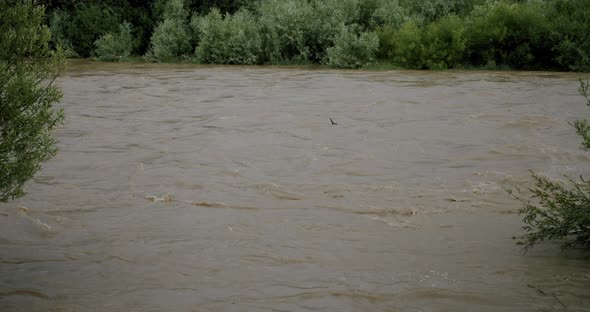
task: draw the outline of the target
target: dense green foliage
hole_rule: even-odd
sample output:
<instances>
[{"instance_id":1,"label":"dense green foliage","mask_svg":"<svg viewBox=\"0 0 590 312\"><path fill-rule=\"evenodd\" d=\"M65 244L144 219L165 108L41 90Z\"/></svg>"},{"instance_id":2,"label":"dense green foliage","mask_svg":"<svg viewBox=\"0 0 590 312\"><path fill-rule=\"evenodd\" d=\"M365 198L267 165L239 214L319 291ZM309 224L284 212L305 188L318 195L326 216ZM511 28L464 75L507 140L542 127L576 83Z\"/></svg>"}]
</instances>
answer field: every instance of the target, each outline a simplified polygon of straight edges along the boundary
<instances>
[{"instance_id":1,"label":"dense green foliage","mask_svg":"<svg viewBox=\"0 0 590 312\"><path fill-rule=\"evenodd\" d=\"M196 51L196 56L198 61L204 63L231 64L254 64L258 63L258 59L261 55L262 46L258 26L248 11L240 11L233 15L228 14L223 17L217 9L213 9L208 15L198 20L196 29L200 42Z\"/></svg>"},{"instance_id":2,"label":"dense green foliage","mask_svg":"<svg viewBox=\"0 0 590 312\"><path fill-rule=\"evenodd\" d=\"M168 0L163 9L163 20L157 25L151 38L151 45L147 55L148 59L156 61L162 61L166 62L175 61L190 54L192 50L188 22L188 12L185 6L184 0Z\"/></svg>"},{"instance_id":3,"label":"dense green foliage","mask_svg":"<svg viewBox=\"0 0 590 312\"><path fill-rule=\"evenodd\" d=\"M100 37L99 39L95 41L96 50L94 51L95 59L102 61L122 61L127 59L132 52L134 39L133 40L132 34L131 25L126 22L121 24L118 32L113 34L109 33Z\"/></svg>"},{"instance_id":4,"label":"dense green foliage","mask_svg":"<svg viewBox=\"0 0 590 312\"><path fill-rule=\"evenodd\" d=\"M262 38L263 53L261 61L270 62L275 64L287 61L304 61L309 59L310 51L310 46L306 43L312 35L312 27L314 11L310 3L305 1L291 0L261 0L260 4L256 7L256 14L259 18L260 31Z\"/></svg>"},{"instance_id":5,"label":"dense green foliage","mask_svg":"<svg viewBox=\"0 0 590 312\"><path fill-rule=\"evenodd\" d=\"M391 52L393 61L401 66L412 69L421 69L425 66L426 54L423 43L423 31L420 29L415 20L409 20L402 25L400 29L396 32L391 33L391 40L393 43L393 48Z\"/></svg>"},{"instance_id":6,"label":"dense green foliage","mask_svg":"<svg viewBox=\"0 0 590 312\"><path fill-rule=\"evenodd\" d=\"M434 69L440 69L455 68L460 66L464 56L466 45L466 30L462 20L458 17L454 15L449 15L443 17L427 26L426 27L423 38L423 43L425 47L425 53L428 57L425 63L426 67Z\"/></svg>"},{"instance_id":7,"label":"dense green foliage","mask_svg":"<svg viewBox=\"0 0 590 312\"><path fill-rule=\"evenodd\" d=\"M55 10L50 17L51 25L51 30L55 35L56 39L62 41L58 43L66 43L68 48L72 49L78 54L85 57L90 56L94 48L94 42L102 35L118 30L119 21L119 17L112 9L105 5L97 4L79 4L71 11Z\"/></svg>"},{"instance_id":8,"label":"dense green foliage","mask_svg":"<svg viewBox=\"0 0 590 312\"><path fill-rule=\"evenodd\" d=\"M548 33L548 26L549 22L543 14L541 5L536 3L525 5L502 3L489 3L476 9L472 15L469 28L469 42L471 61L477 65L488 64L493 65L500 64L517 68L531 67L551 49L546 40Z\"/></svg>"},{"instance_id":9,"label":"dense green foliage","mask_svg":"<svg viewBox=\"0 0 590 312\"><path fill-rule=\"evenodd\" d=\"M486 3L486 0L401 0L401 5L408 10L408 13L413 16L417 17L425 23L429 23L435 21L440 18L449 15L457 15L466 16L477 6ZM521 1L513 1L516 2L523 2Z\"/></svg>"},{"instance_id":10,"label":"dense green foliage","mask_svg":"<svg viewBox=\"0 0 590 312\"><path fill-rule=\"evenodd\" d=\"M41 163L51 158L56 152L55 141L50 134L62 120L62 113L53 109L52 104L61 99L61 91L51 84L63 67L64 59L60 51L53 51L48 47L51 36L48 26L43 25L44 7L35 5L31 0L0 1L0 203L24 195L23 186L40 168Z\"/></svg>"},{"instance_id":11,"label":"dense green foliage","mask_svg":"<svg viewBox=\"0 0 590 312\"><path fill-rule=\"evenodd\" d=\"M409 18L406 10L400 6L397 0L374 0L370 1L366 1L363 3L374 3L373 7L365 5L365 10L368 10L368 18L361 18L361 22L366 20L365 24L368 28L373 29L380 27L389 27L397 29ZM361 13L363 8L361 7Z\"/></svg>"},{"instance_id":12,"label":"dense green foliage","mask_svg":"<svg viewBox=\"0 0 590 312\"><path fill-rule=\"evenodd\" d=\"M344 68L359 68L367 65L374 61L375 55L379 45L377 34L365 32L358 35L354 26L342 26L340 32L335 39L333 47L329 48L327 52L328 60L328 64L335 67Z\"/></svg>"},{"instance_id":13,"label":"dense green foliage","mask_svg":"<svg viewBox=\"0 0 590 312\"><path fill-rule=\"evenodd\" d=\"M148 59L158 61L168 62L178 60L184 56L188 56L191 52L190 36L188 31L188 27L182 20L176 19L166 19L157 26L151 39L151 47L147 55Z\"/></svg>"},{"instance_id":14,"label":"dense green foliage","mask_svg":"<svg viewBox=\"0 0 590 312\"><path fill-rule=\"evenodd\" d=\"M76 1L54 0L48 2L51 10L47 17L55 36L54 40L71 55L90 56L96 47L95 41L105 35L118 33L120 24L126 21L132 24L132 36L137 40L132 53L139 55L147 55L150 60L167 62L182 60L209 63L245 64L323 63L338 67L361 67L370 62L385 62L408 68L421 69L441 69L470 67L573 70L590 70L590 11L587 0L291 0L145 0L82 0ZM378 44L374 51L375 36Z\"/></svg>"},{"instance_id":15,"label":"dense green foliage","mask_svg":"<svg viewBox=\"0 0 590 312\"><path fill-rule=\"evenodd\" d=\"M581 177L579 181L569 179L568 183L557 182L533 173L532 177L535 184L529 189L532 195L530 199L525 200L519 195L508 192L523 202L523 207L518 211L523 217L525 234L521 237L521 242L524 246L524 251L528 251L537 244L545 240L564 239L562 246L563 249L576 245L588 248L590 247L590 181ZM588 151L590 147L590 124L587 119L574 121L572 125L583 139L581 149ZM587 103L590 107L590 96L588 92L589 82L581 82L580 92L586 99Z\"/></svg>"},{"instance_id":16,"label":"dense green foliage","mask_svg":"<svg viewBox=\"0 0 590 312\"><path fill-rule=\"evenodd\" d=\"M581 149L588 151L590 151L590 123L585 119L580 120L576 120L570 124L576 129L577 134L582 137ZM590 83L582 81L580 83L579 93L584 96L587 102L586 104L590 107L590 92L589 94Z\"/></svg>"}]
</instances>

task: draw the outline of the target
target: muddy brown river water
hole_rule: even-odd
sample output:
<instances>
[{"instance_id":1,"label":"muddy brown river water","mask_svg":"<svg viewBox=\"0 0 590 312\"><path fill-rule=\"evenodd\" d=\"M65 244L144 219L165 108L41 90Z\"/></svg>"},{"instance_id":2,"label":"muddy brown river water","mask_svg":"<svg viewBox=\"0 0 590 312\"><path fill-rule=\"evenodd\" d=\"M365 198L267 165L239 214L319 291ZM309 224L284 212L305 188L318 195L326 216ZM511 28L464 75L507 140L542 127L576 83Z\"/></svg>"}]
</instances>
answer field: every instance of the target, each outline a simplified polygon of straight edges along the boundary
<instances>
[{"instance_id":1,"label":"muddy brown river water","mask_svg":"<svg viewBox=\"0 0 590 312\"><path fill-rule=\"evenodd\" d=\"M577 92L579 74L532 72L423 72L401 71L374 72L297 68L249 67L202 67L189 65L101 64L75 61L58 83L63 89L66 124L57 131L60 151L27 186L28 196L0 206L0 311L590 311L590 254L577 250L560 253L558 243L543 244L524 256L512 237L521 233L517 202L509 198L503 188L528 185L530 169L554 178L590 172L590 155L578 150L579 140L567 123L590 112Z\"/></svg>"}]
</instances>

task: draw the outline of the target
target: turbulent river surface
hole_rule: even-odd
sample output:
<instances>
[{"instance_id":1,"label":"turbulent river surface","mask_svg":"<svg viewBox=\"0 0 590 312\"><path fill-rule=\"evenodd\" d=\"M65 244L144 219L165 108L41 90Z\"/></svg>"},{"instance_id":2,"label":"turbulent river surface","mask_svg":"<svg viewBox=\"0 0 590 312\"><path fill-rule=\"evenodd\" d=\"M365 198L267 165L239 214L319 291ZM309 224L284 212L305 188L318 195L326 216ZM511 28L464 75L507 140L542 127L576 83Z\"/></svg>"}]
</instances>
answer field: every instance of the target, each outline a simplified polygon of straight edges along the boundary
<instances>
[{"instance_id":1,"label":"turbulent river surface","mask_svg":"<svg viewBox=\"0 0 590 312\"><path fill-rule=\"evenodd\" d=\"M522 233L517 201L508 197L505 188L528 186L529 169L553 178L590 174L590 156L577 148L580 141L567 122L590 114L578 92L577 74L535 72L423 72L401 71L374 72L297 68L251 67L203 67L188 65L102 64L76 61L58 81L64 92L65 123L57 132L60 151L27 186L28 196L0 206L0 311L590 311L590 262L588 253L577 250L560 253L559 243L543 244L524 256L512 237Z\"/></svg>"}]
</instances>

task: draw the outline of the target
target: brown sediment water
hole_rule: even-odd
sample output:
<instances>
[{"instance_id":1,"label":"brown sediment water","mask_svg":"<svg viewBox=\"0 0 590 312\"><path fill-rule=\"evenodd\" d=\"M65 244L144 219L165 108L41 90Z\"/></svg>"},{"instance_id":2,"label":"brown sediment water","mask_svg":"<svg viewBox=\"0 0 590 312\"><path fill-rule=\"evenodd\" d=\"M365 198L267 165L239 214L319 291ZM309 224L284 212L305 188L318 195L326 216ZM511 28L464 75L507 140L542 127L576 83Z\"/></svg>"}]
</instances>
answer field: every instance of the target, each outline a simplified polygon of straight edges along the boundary
<instances>
[{"instance_id":1,"label":"brown sediment water","mask_svg":"<svg viewBox=\"0 0 590 312\"><path fill-rule=\"evenodd\" d=\"M76 61L58 81L64 92L65 125L57 131L60 151L27 186L28 196L0 206L0 311L578 311L590 311L590 262L588 253L577 250L560 253L558 242L543 244L524 256L512 237L521 233L518 201L509 198L504 188L528 186L530 169L553 178L590 174L590 154L578 150L579 139L567 122L590 114L578 92L577 74L534 72L433 72L393 71L375 72L273 67L234 67L146 64L106 64Z\"/></svg>"}]
</instances>

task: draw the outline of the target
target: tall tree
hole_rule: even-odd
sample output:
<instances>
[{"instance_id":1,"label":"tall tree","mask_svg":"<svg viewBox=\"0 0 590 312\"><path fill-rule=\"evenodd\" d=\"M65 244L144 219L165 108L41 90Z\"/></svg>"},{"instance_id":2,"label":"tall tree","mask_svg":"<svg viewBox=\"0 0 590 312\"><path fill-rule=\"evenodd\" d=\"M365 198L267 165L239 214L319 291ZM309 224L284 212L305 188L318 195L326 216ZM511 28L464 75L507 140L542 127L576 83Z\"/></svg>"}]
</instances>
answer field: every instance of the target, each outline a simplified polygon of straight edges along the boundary
<instances>
[{"instance_id":1,"label":"tall tree","mask_svg":"<svg viewBox=\"0 0 590 312\"><path fill-rule=\"evenodd\" d=\"M49 45L51 34L48 27L43 24L45 9L34 0L2 0L0 4L0 202L4 202L24 195L23 185L41 168L41 164L56 154L56 142L52 135L53 130L63 121L63 111L54 109L53 104L61 99L63 93L52 83L64 68L65 60L61 52L50 49Z\"/></svg>"}]
</instances>

